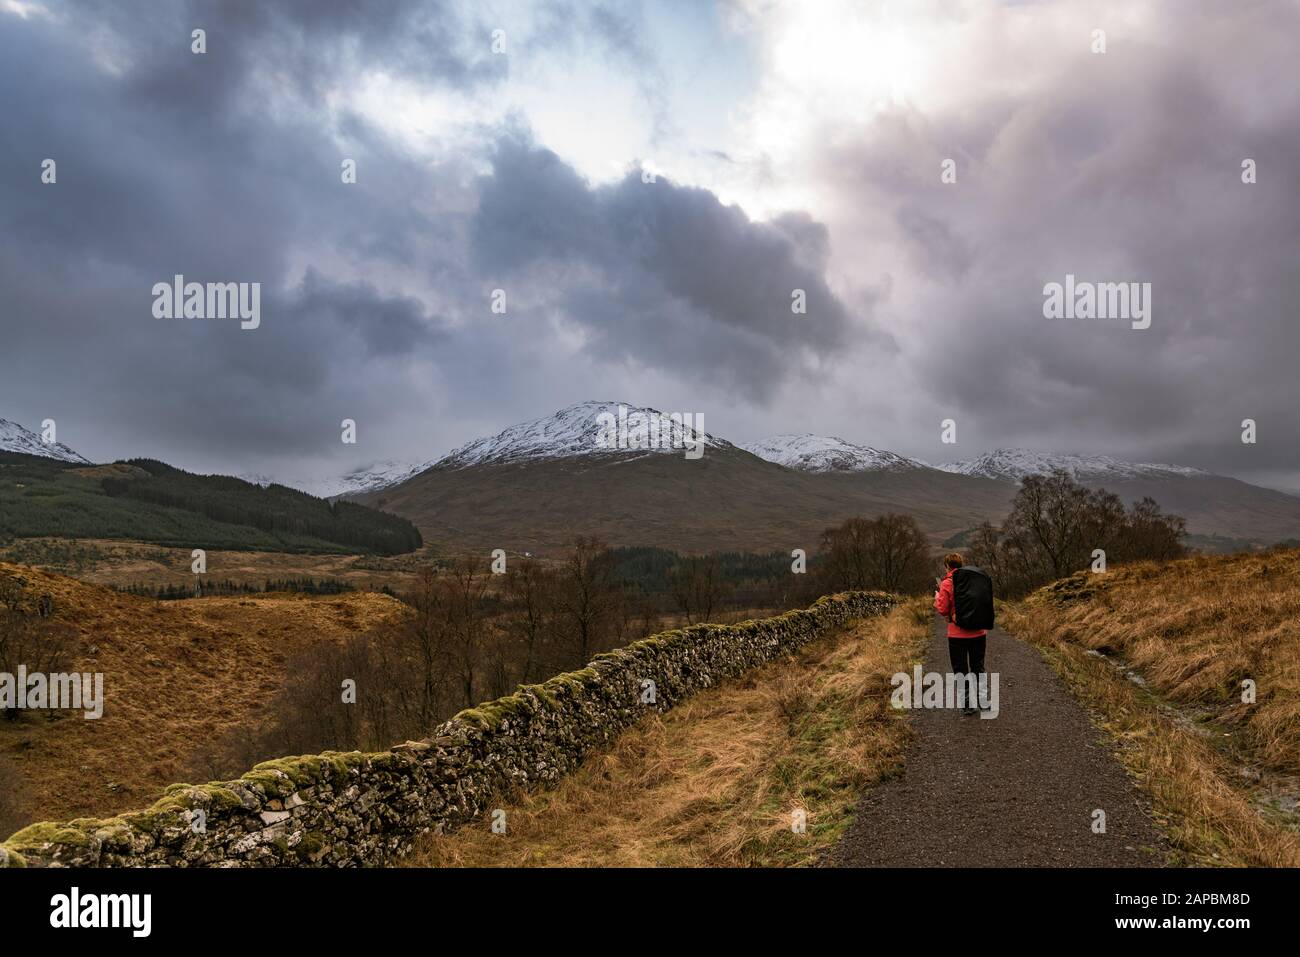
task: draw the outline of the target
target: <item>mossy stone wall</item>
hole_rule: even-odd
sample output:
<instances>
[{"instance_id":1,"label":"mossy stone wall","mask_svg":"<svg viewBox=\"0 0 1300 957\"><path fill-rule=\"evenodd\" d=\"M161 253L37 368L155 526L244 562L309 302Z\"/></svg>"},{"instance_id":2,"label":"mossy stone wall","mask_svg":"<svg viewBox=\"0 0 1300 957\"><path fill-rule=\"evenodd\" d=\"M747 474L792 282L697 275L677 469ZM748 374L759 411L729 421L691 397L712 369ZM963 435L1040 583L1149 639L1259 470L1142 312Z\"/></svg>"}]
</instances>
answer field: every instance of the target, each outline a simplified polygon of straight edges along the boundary
<instances>
[{"instance_id":1,"label":"mossy stone wall","mask_svg":"<svg viewBox=\"0 0 1300 957\"><path fill-rule=\"evenodd\" d=\"M657 635L595 658L588 666L462 712L439 726L427 740L406 743L381 753L337 752L278 759L260 764L235 781L171 785L151 808L110 818L40 823L21 830L0 845L0 866L379 866L404 852L418 833L449 830L486 812L494 795L510 785L553 781L574 768L587 753L605 746L651 710L666 711L694 693L792 651L837 625L887 610L896 600L886 595L858 592L825 597L808 609L734 625L700 625ZM654 703L643 702L644 681L654 682Z\"/></svg>"}]
</instances>

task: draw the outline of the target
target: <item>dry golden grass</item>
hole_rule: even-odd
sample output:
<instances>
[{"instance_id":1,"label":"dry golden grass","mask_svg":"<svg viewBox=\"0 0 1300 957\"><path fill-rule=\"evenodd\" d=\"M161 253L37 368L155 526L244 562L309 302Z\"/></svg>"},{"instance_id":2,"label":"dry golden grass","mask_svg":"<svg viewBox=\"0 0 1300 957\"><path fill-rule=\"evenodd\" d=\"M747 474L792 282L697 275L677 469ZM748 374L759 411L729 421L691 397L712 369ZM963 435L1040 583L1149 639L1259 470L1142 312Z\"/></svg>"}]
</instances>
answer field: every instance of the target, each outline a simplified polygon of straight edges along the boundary
<instances>
[{"instance_id":1,"label":"dry golden grass","mask_svg":"<svg viewBox=\"0 0 1300 957\"><path fill-rule=\"evenodd\" d=\"M24 777L33 814L48 821L86 815L103 816L144 805L177 779L180 768L202 744L232 729L256 724L285 681L284 664L290 654L322 640L341 640L404 613L400 602L378 593L355 593L324 597L282 594L158 602L23 566L0 563L0 576L18 575L28 580L31 592L52 594L56 618L75 628L72 668L85 672L104 672L104 716L86 721L79 712L29 713L16 721L0 720L0 753L10 759Z\"/></svg>"},{"instance_id":2,"label":"dry golden grass","mask_svg":"<svg viewBox=\"0 0 1300 957\"><path fill-rule=\"evenodd\" d=\"M208 579L220 582L231 581L262 586L267 579L280 580L293 578L334 579L345 581L359 589L377 590L386 584L399 592L414 583L420 565L429 563L431 555L428 549L394 557L255 551L207 551ZM84 581L116 587L136 584L193 586L191 549L105 539L81 539L74 542L57 538L24 539L0 551L0 561L13 560L18 553L49 546L51 556L80 555L83 561L78 565L19 557L22 564L69 575Z\"/></svg>"},{"instance_id":3,"label":"dry golden grass","mask_svg":"<svg viewBox=\"0 0 1300 957\"><path fill-rule=\"evenodd\" d=\"M1078 698L1093 710L1099 723L1115 737L1120 757L1152 797L1175 842L1190 863L1248 866L1300 866L1300 817L1285 808L1300 792L1300 584L1295 573L1300 549L1253 555L1202 556L1163 565L1148 563L1114 568L1103 575L1084 573L1045 588L1006 613L1008 629L1043 648ZM1243 680L1256 683L1257 701L1242 703ZM1145 688L1124 675L1124 668L1143 679Z\"/></svg>"},{"instance_id":4,"label":"dry golden grass","mask_svg":"<svg viewBox=\"0 0 1300 957\"><path fill-rule=\"evenodd\" d=\"M698 694L664 716L653 716L622 735L612 750L595 756L551 789L515 793L499 799L507 812L508 834L492 834L486 817L448 835L423 837L405 863L412 866L793 866L810 864L844 832L862 791L898 769L910 731L906 718L889 707L889 677L919 659L928 638L930 615L924 604L899 608L886 618L867 619L803 649L798 656L768 664L744 677ZM807 813L807 834L792 833L792 812L799 807Z\"/></svg>"}]
</instances>

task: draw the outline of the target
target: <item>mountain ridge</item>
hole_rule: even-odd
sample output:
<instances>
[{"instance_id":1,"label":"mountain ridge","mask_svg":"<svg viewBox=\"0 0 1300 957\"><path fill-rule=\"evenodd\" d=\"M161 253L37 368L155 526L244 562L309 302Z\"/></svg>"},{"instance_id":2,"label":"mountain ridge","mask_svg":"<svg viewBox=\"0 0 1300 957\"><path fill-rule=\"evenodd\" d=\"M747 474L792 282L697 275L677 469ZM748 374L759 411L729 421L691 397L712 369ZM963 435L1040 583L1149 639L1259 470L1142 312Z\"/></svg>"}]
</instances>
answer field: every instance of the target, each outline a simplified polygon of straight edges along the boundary
<instances>
[{"instance_id":1,"label":"mountain ridge","mask_svg":"<svg viewBox=\"0 0 1300 957\"><path fill-rule=\"evenodd\" d=\"M449 547L517 541L522 548L545 549L587 529L616 544L655 545L686 550L814 548L822 530L851 516L903 512L913 514L934 541L1004 518L1021 478L1062 468L1086 486L1105 488L1130 503L1147 496L1188 520L1189 533L1216 549L1254 546L1300 538L1300 497L1188 466L1124 461L1110 456L1000 448L966 461L934 465L886 450L812 433L786 433L740 446L705 431L701 419L623 402L590 400L516 424L419 463L390 460L363 465L336 479L276 483L335 500L350 500L388 510L414 523L434 541ZM89 464L69 448L44 446L34 434L5 420L10 444L39 449L45 460ZM275 481L260 475L250 478L265 486Z\"/></svg>"},{"instance_id":2,"label":"mountain ridge","mask_svg":"<svg viewBox=\"0 0 1300 957\"><path fill-rule=\"evenodd\" d=\"M767 461L804 471L815 472L848 472L895 471L912 468L929 468L927 463L874 447L855 444L836 436L825 436L808 433L783 433L741 447Z\"/></svg>"},{"instance_id":3,"label":"mountain ridge","mask_svg":"<svg viewBox=\"0 0 1300 957\"><path fill-rule=\"evenodd\" d=\"M0 417L0 451L34 455L72 463L89 465L93 463L62 443L46 443L40 436L16 422Z\"/></svg>"},{"instance_id":4,"label":"mountain ridge","mask_svg":"<svg viewBox=\"0 0 1300 957\"><path fill-rule=\"evenodd\" d=\"M1054 469L1062 469L1077 479L1094 481L1110 477L1123 480L1167 476L1212 476L1211 472L1188 466L1160 463L1129 462L1105 455L1051 452L1018 447L1000 447L970 460L938 464L935 468L952 473L985 477L997 480L1018 482L1030 474L1050 474Z\"/></svg>"},{"instance_id":5,"label":"mountain ridge","mask_svg":"<svg viewBox=\"0 0 1300 957\"><path fill-rule=\"evenodd\" d=\"M896 512L912 514L935 544L987 521L1000 525L1024 475L1064 468L1085 485L1105 487L1129 504L1148 496L1188 521L1189 533L1215 547L1249 547L1300 537L1300 498L1186 466L1126 462L1106 456L999 449L968 462L938 466L832 436L788 433L741 446L698 429L704 453L694 461L668 443L656 448L610 448L599 443L596 416L621 408L662 422L663 413L623 403L582 402L462 445L423 469L348 497L410 519L428 540L449 547L514 547L538 552L559 547L576 534L594 534L613 544L662 546L683 551L816 549L822 531L849 518Z\"/></svg>"}]
</instances>

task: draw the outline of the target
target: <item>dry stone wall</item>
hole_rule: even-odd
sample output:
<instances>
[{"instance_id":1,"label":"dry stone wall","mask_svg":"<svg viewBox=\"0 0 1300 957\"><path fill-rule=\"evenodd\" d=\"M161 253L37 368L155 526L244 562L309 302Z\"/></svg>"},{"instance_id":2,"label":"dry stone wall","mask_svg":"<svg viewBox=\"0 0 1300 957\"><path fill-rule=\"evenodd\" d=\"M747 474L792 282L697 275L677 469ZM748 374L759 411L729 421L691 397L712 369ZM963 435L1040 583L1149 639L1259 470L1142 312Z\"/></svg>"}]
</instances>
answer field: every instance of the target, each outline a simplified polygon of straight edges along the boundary
<instances>
[{"instance_id":1,"label":"dry stone wall","mask_svg":"<svg viewBox=\"0 0 1300 957\"><path fill-rule=\"evenodd\" d=\"M605 746L651 710L666 711L690 695L787 653L849 620L881 613L896 603L890 595L856 592L822 598L809 609L729 626L700 625L661 634L597 657L587 666L460 713L436 728L431 737L377 753L339 752L284 758L260 764L237 780L197 785L173 784L151 808L108 818L34 824L0 844L0 866L378 866L403 853L420 832L444 832L482 815L505 787L551 782L573 769L587 753ZM646 682L653 682L654 703L646 702Z\"/></svg>"}]
</instances>

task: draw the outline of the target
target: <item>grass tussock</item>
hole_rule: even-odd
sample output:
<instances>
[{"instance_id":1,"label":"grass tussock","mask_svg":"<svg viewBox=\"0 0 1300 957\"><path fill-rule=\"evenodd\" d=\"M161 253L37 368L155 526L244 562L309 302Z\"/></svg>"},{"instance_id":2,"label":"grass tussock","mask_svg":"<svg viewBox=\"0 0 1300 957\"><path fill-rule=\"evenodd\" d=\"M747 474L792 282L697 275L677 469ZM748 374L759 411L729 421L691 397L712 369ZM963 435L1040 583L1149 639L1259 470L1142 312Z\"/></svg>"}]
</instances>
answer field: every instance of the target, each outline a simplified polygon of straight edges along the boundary
<instances>
[{"instance_id":1,"label":"grass tussock","mask_svg":"<svg viewBox=\"0 0 1300 957\"><path fill-rule=\"evenodd\" d=\"M698 695L663 716L652 716L624 734L610 751L594 756L550 790L529 790L501 797L499 806L506 811L507 834L492 834L488 815L450 835L423 837L405 863L414 866L797 866L810 864L844 832L863 790L898 770L910 732L906 718L889 707L889 677L919 659L928 636L929 613L922 605L907 605L885 617L865 620L803 649L798 656L768 664L744 677ZM794 834L791 821L797 808L806 812L806 833Z\"/></svg>"},{"instance_id":2,"label":"grass tussock","mask_svg":"<svg viewBox=\"0 0 1300 957\"><path fill-rule=\"evenodd\" d=\"M1007 612L1004 620L1011 632L1039 646L1117 744L1119 756L1153 798L1157 812L1187 863L1240 866L1300 866L1300 816L1294 812L1300 791L1300 578L1295 575L1300 549L1251 555L1197 557L1165 564L1145 563L1115 568L1103 574L1082 573L1044 588ZM1255 701L1242 700L1246 681L1254 681Z\"/></svg>"}]
</instances>

